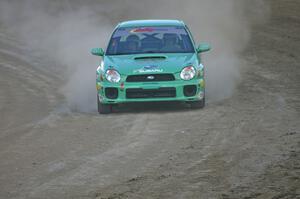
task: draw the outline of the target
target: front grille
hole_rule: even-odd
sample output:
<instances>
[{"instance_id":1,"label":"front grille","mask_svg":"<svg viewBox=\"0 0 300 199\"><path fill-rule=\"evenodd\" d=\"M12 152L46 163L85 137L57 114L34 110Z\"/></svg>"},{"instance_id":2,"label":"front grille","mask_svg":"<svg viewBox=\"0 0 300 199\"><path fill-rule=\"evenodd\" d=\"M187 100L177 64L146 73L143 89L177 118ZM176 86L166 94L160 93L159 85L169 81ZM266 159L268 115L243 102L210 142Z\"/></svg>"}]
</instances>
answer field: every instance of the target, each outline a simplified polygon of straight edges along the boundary
<instances>
[{"instance_id":1,"label":"front grille","mask_svg":"<svg viewBox=\"0 0 300 199\"><path fill-rule=\"evenodd\" d=\"M150 89L126 89L126 98L130 99L137 98L169 98L176 97L176 89L172 87L166 87L168 88Z\"/></svg>"},{"instance_id":2,"label":"front grille","mask_svg":"<svg viewBox=\"0 0 300 199\"><path fill-rule=\"evenodd\" d=\"M144 75L131 75L127 77L126 81L129 82L148 82L165 81L174 81L175 79L174 75L172 74L146 74Z\"/></svg>"}]
</instances>

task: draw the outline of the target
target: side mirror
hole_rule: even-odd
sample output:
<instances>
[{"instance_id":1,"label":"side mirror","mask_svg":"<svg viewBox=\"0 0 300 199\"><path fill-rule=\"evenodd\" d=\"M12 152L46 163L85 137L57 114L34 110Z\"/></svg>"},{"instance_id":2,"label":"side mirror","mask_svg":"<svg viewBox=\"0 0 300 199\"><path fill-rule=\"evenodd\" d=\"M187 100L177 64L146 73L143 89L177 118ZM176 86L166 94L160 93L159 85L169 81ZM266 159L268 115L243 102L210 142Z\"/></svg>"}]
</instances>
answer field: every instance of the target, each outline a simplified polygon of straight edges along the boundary
<instances>
[{"instance_id":1,"label":"side mirror","mask_svg":"<svg viewBox=\"0 0 300 199\"><path fill-rule=\"evenodd\" d=\"M198 52L196 53L201 53L209 51L211 48L210 44L206 43L201 43L196 50Z\"/></svg>"},{"instance_id":2,"label":"side mirror","mask_svg":"<svg viewBox=\"0 0 300 199\"><path fill-rule=\"evenodd\" d=\"M94 48L91 50L91 54L93 55L100 56L104 56L104 54L105 54L103 49L101 48Z\"/></svg>"}]
</instances>

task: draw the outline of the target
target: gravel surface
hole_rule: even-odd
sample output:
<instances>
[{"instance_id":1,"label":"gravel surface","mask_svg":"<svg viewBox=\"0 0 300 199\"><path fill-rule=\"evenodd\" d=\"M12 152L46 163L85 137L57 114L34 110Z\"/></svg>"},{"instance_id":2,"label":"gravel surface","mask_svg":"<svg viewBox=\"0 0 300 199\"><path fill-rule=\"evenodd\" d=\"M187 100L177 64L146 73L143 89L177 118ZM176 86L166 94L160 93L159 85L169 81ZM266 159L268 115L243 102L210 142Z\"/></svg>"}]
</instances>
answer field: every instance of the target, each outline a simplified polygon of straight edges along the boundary
<instances>
[{"instance_id":1,"label":"gravel surface","mask_svg":"<svg viewBox=\"0 0 300 199\"><path fill-rule=\"evenodd\" d=\"M145 104L122 106L109 116L99 115L95 112L85 113L72 112L62 106L64 99L57 89L62 81L61 74L35 67L28 51L14 36L5 33L4 29L0 33L0 198L95 198L99 199L152 198L173 198L238 199L300 199L300 27L300 0L273 0L271 4L272 15L267 23L253 28L251 41L242 56L246 63L241 80L234 94L229 99L210 103L202 110L191 110L180 104Z\"/></svg>"}]
</instances>

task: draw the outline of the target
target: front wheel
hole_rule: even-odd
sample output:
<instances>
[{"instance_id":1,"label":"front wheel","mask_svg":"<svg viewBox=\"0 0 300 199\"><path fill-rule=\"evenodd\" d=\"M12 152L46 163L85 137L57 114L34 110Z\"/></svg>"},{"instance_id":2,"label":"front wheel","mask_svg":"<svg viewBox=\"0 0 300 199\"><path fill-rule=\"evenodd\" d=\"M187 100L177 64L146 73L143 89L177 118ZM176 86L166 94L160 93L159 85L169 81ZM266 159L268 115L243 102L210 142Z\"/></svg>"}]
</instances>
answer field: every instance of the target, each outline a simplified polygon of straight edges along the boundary
<instances>
[{"instance_id":1,"label":"front wheel","mask_svg":"<svg viewBox=\"0 0 300 199\"><path fill-rule=\"evenodd\" d=\"M192 109L201 109L205 107L205 98L201 99L203 100L190 102L188 103L190 104Z\"/></svg>"},{"instance_id":2,"label":"front wheel","mask_svg":"<svg viewBox=\"0 0 300 199\"><path fill-rule=\"evenodd\" d=\"M99 96L97 96L97 97L98 113L101 114L108 114L112 112L112 105L108 104L102 104L99 100Z\"/></svg>"}]
</instances>

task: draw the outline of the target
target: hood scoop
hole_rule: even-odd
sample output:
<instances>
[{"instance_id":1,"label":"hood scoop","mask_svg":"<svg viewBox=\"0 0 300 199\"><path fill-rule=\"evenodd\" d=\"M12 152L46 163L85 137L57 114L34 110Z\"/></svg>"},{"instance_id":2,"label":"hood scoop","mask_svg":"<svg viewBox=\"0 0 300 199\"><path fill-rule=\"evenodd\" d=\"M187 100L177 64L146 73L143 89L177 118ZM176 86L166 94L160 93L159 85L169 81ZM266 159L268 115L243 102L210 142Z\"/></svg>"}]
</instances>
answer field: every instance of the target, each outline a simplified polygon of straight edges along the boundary
<instances>
[{"instance_id":1,"label":"hood scoop","mask_svg":"<svg viewBox=\"0 0 300 199\"><path fill-rule=\"evenodd\" d=\"M147 60L164 60L168 57L164 56L138 56L140 57L135 57L134 60L142 60L140 61Z\"/></svg>"}]
</instances>

